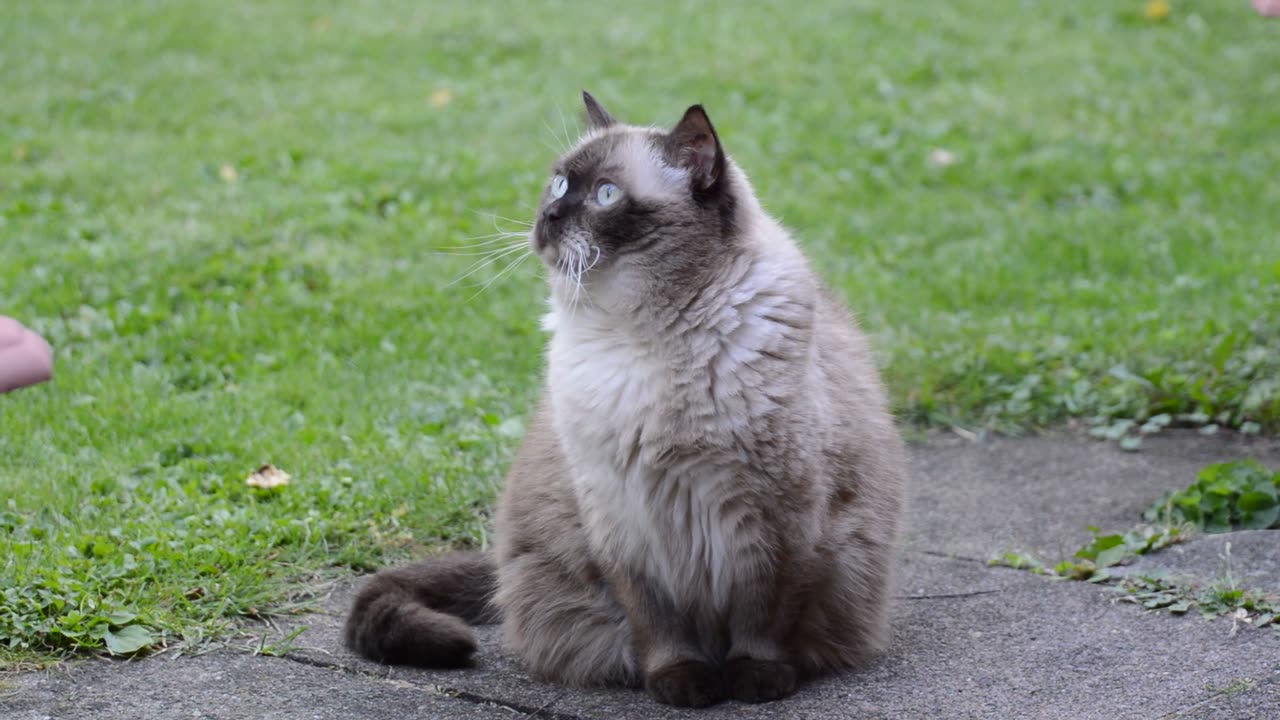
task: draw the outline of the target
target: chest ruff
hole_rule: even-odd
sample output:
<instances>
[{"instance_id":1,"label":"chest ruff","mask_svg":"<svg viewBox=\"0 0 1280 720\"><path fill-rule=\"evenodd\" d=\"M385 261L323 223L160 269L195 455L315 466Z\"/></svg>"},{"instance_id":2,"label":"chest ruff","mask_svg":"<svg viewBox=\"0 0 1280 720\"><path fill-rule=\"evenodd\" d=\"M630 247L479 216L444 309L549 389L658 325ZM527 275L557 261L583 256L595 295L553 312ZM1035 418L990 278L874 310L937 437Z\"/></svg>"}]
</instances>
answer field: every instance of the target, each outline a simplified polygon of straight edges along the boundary
<instances>
[{"instance_id":1,"label":"chest ruff","mask_svg":"<svg viewBox=\"0 0 1280 720\"><path fill-rule=\"evenodd\" d=\"M664 344L640 338L582 316L558 325L551 343L549 374L554 425L572 472L572 484L593 550L600 562L637 571L665 588L673 598L695 604L709 598L718 609L728 605L742 562L747 562L761 542L751 518L756 500L742 481L752 460L750 451L762 418L777 409L777 399L790 391L766 365L780 360L786 338L769 316L776 308L770 302L723 308L713 322Z\"/></svg>"}]
</instances>

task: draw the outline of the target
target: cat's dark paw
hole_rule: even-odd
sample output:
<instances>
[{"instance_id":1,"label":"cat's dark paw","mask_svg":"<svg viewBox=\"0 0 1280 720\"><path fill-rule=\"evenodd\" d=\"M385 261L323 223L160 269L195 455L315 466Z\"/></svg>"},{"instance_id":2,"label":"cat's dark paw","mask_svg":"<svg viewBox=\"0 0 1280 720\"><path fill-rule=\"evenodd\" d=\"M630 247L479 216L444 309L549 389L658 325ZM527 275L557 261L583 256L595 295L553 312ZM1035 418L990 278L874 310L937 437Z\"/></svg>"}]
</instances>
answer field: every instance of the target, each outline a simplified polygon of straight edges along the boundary
<instances>
[{"instance_id":1,"label":"cat's dark paw","mask_svg":"<svg viewBox=\"0 0 1280 720\"><path fill-rule=\"evenodd\" d=\"M651 696L658 702L672 706L698 708L706 707L721 701L724 696L720 673L710 664L698 661L684 661L658 669L646 676L646 688Z\"/></svg>"},{"instance_id":2,"label":"cat's dark paw","mask_svg":"<svg viewBox=\"0 0 1280 720\"><path fill-rule=\"evenodd\" d=\"M782 661L759 660L747 657L730 660L724 668L725 688L729 697L740 701L754 703L769 702L783 698L795 692L798 683L796 669L791 665Z\"/></svg>"}]
</instances>

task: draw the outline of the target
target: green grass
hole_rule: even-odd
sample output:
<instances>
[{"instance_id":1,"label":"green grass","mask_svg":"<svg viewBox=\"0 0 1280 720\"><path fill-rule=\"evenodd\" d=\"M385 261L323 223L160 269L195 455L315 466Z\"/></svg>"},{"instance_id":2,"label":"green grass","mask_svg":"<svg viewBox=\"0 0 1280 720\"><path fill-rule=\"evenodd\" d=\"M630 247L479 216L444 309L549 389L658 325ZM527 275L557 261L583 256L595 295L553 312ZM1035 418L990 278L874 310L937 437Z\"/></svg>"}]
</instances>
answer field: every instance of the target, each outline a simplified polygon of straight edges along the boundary
<instances>
[{"instance_id":1,"label":"green grass","mask_svg":"<svg viewBox=\"0 0 1280 720\"><path fill-rule=\"evenodd\" d=\"M279 610L306 583L444 542L483 541L487 509L538 385L542 283L531 261L481 294L446 283L464 273L466 259L432 254L492 231L489 214L527 219L563 127L574 123L582 86L631 122L671 123L690 102L705 102L729 150L749 172L767 206L794 228L825 277L849 299L873 337L904 421L1017 430L1077 419L1098 422L1168 413L1177 421L1275 429L1280 420L1280 23L1259 19L1241 0L1175 2L1167 22L1144 20L1140 2L993 0L744 3L694 11L687 3L347 2L322 10L307 2L15 2L0 6L0 309L44 333L59 350L56 382L0 398L0 649L0 665L40 661L149 633L158 644L199 644L235 618ZM295 476L284 493L255 495L243 480L261 462L273 462ZM948 168L926 162L939 147L956 156Z\"/></svg>"}]
</instances>

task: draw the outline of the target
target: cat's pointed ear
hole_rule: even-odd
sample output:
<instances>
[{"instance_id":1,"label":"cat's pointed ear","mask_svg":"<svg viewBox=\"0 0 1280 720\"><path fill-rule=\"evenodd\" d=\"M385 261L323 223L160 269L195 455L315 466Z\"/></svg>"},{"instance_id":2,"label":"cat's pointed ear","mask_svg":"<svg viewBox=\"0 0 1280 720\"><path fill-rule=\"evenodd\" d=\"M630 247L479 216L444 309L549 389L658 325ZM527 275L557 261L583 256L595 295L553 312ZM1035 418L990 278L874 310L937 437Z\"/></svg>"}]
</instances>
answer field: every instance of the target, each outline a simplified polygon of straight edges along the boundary
<instances>
[{"instance_id":1,"label":"cat's pointed ear","mask_svg":"<svg viewBox=\"0 0 1280 720\"><path fill-rule=\"evenodd\" d=\"M670 133L668 140L679 165L690 172L694 190L704 192L712 189L722 180L725 164L725 157L716 132L702 105L692 105L685 113L681 120Z\"/></svg>"},{"instance_id":2,"label":"cat's pointed ear","mask_svg":"<svg viewBox=\"0 0 1280 720\"><path fill-rule=\"evenodd\" d=\"M598 103L594 97L584 89L582 93L590 128L593 129L603 129L617 124L616 119Z\"/></svg>"}]
</instances>

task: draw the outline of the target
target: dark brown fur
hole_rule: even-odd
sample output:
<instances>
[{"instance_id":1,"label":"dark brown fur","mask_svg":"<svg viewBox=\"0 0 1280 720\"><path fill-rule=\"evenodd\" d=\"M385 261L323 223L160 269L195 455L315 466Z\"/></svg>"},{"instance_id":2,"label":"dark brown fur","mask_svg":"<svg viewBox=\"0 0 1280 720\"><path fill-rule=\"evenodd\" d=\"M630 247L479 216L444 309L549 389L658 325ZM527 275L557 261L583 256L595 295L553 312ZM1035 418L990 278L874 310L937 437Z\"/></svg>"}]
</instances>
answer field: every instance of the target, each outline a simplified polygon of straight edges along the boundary
<instances>
[{"instance_id":1,"label":"dark brown fur","mask_svg":"<svg viewBox=\"0 0 1280 720\"><path fill-rule=\"evenodd\" d=\"M345 643L356 652L380 662L428 667L458 667L467 665L476 649L474 634L467 625L499 622L500 615L490 602L497 585L493 559L489 554L472 552L443 555L412 565L383 571L374 576L359 593L350 612L345 629Z\"/></svg>"}]
</instances>

